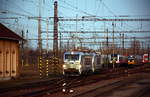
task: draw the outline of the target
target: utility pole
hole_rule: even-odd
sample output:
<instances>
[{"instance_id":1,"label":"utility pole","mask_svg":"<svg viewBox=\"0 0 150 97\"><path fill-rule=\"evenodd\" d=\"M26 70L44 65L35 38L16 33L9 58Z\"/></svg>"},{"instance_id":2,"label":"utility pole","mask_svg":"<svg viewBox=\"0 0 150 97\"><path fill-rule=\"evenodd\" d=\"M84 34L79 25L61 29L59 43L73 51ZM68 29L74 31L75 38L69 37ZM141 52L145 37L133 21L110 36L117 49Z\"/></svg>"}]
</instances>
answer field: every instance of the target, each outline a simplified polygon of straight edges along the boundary
<instances>
[{"instance_id":1,"label":"utility pole","mask_svg":"<svg viewBox=\"0 0 150 97\"><path fill-rule=\"evenodd\" d=\"M27 42L26 43L26 49L25 53L26 57L26 66L29 66L29 55L28 51L29 53L28 46L29 46L28 43L28 29L26 33L26 38Z\"/></svg>"},{"instance_id":2,"label":"utility pole","mask_svg":"<svg viewBox=\"0 0 150 97\"><path fill-rule=\"evenodd\" d=\"M39 0L39 12L38 25L38 48L41 56L42 52L42 45L41 32L41 0Z\"/></svg>"},{"instance_id":3,"label":"utility pole","mask_svg":"<svg viewBox=\"0 0 150 97\"><path fill-rule=\"evenodd\" d=\"M136 47L135 49L136 43L136 37L134 37L134 48L133 46L134 50L133 53L134 51L134 57L136 54Z\"/></svg>"},{"instance_id":4,"label":"utility pole","mask_svg":"<svg viewBox=\"0 0 150 97\"><path fill-rule=\"evenodd\" d=\"M24 63L24 41L23 39L21 42L21 49L22 47L21 54L21 61L22 67L23 69ZM22 32L22 38L24 39L24 31L22 30L21 34Z\"/></svg>"},{"instance_id":5,"label":"utility pole","mask_svg":"<svg viewBox=\"0 0 150 97\"><path fill-rule=\"evenodd\" d=\"M57 7L57 1L55 1L54 4L54 24L53 28L54 26L53 30L54 28L53 37L53 63L54 61L53 66L53 73L55 74L59 73L59 62L58 49L58 7L57 9L58 5Z\"/></svg>"},{"instance_id":6,"label":"utility pole","mask_svg":"<svg viewBox=\"0 0 150 97\"><path fill-rule=\"evenodd\" d=\"M76 21L76 32L74 36L79 34L77 32L78 28L78 21ZM74 47L72 48L76 49L76 38L73 39ZM76 20L78 18L78 14L76 14Z\"/></svg>"},{"instance_id":7,"label":"utility pole","mask_svg":"<svg viewBox=\"0 0 150 97\"><path fill-rule=\"evenodd\" d=\"M120 42L118 54L122 54L122 32L120 32Z\"/></svg>"},{"instance_id":8,"label":"utility pole","mask_svg":"<svg viewBox=\"0 0 150 97\"><path fill-rule=\"evenodd\" d=\"M60 53L59 57L61 60L62 52L62 40L61 42L62 38L61 40L62 36L61 32L59 32L59 36L60 34L59 39L60 37L59 44L59 52L60 50L59 55Z\"/></svg>"},{"instance_id":9,"label":"utility pole","mask_svg":"<svg viewBox=\"0 0 150 97\"><path fill-rule=\"evenodd\" d=\"M48 46L49 48L48 41L48 36L49 38L48 32L49 28L48 30L49 22L47 18L46 23L46 28L47 40L46 46L47 50L47 55L48 53Z\"/></svg>"},{"instance_id":10,"label":"utility pole","mask_svg":"<svg viewBox=\"0 0 150 97\"><path fill-rule=\"evenodd\" d=\"M46 77L50 76L49 75L49 60L48 56L49 58L48 51L48 46L49 48L48 41L48 36L49 38L48 32L49 28L48 30L49 24L48 17L46 20L46 30L47 38L46 49L47 47L46 52L46 58L47 56L46 60L45 64L46 62L45 70L46 68L45 72L46 70Z\"/></svg>"},{"instance_id":11,"label":"utility pole","mask_svg":"<svg viewBox=\"0 0 150 97\"><path fill-rule=\"evenodd\" d=\"M114 25L115 27L114 23L115 22L112 23L113 29L113 60L114 58L114 54L115 52L114 53L115 48L114 41ZM115 62L113 62L113 68L115 68ZM114 61L115 61L115 60L114 59Z\"/></svg>"},{"instance_id":12,"label":"utility pole","mask_svg":"<svg viewBox=\"0 0 150 97\"><path fill-rule=\"evenodd\" d=\"M58 13L57 15L58 11L57 6L57 1L55 1L54 4L54 26L53 39L53 49L54 57L58 57Z\"/></svg>"},{"instance_id":13,"label":"utility pole","mask_svg":"<svg viewBox=\"0 0 150 97\"><path fill-rule=\"evenodd\" d=\"M70 48L69 44L70 46L69 39L67 42L67 48L68 52Z\"/></svg>"},{"instance_id":14,"label":"utility pole","mask_svg":"<svg viewBox=\"0 0 150 97\"><path fill-rule=\"evenodd\" d=\"M43 75L43 64L42 51L42 45L41 32L41 0L39 0L39 11L38 24L38 48L39 52L38 61L39 73L41 79Z\"/></svg>"},{"instance_id":15,"label":"utility pole","mask_svg":"<svg viewBox=\"0 0 150 97\"><path fill-rule=\"evenodd\" d=\"M109 67L108 64L109 59L108 58L108 52L109 48L108 43L108 29L106 31L107 35L106 38L107 46L107 50L106 54L107 53L106 63L107 67L106 65L107 69Z\"/></svg>"},{"instance_id":16,"label":"utility pole","mask_svg":"<svg viewBox=\"0 0 150 97\"><path fill-rule=\"evenodd\" d=\"M124 33L123 31L122 38L122 53L124 56Z\"/></svg>"},{"instance_id":17,"label":"utility pole","mask_svg":"<svg viewBox=\"0 0 150 97\"><path fill-rule=\"evenodd\" d=\"M142 42L142 53L140 54L144 54L144 50L145 52L144 47L144 42Z\"/></svg>"}]
</instances>

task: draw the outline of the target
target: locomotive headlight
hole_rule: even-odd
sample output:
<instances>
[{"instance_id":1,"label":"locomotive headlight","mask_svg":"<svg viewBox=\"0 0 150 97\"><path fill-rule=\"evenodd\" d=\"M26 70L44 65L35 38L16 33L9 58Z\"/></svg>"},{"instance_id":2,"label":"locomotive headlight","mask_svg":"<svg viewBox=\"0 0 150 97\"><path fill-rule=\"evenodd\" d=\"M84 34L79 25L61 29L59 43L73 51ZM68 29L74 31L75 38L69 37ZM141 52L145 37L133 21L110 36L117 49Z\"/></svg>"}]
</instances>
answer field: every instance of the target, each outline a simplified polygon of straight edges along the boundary
<instances>
[{"instance_id":1,"label":"locomotive headlight","mask_svg":"<svg viewBox=\"0 0 150 97\"><path fill-rule=\"evenodd\" d=\"M66 68L66 65L63 65L63 68Z\"/></svg>"},{"instance_id":2,"label":"locomotive headlight","mask_svg":"<svg viewBox=\"0 0 150 97\"><path fill-rule=\"evenodd\" d=\"M83 66L79 65L79 69L80 68Z\"/></svg>"}]
</instances>

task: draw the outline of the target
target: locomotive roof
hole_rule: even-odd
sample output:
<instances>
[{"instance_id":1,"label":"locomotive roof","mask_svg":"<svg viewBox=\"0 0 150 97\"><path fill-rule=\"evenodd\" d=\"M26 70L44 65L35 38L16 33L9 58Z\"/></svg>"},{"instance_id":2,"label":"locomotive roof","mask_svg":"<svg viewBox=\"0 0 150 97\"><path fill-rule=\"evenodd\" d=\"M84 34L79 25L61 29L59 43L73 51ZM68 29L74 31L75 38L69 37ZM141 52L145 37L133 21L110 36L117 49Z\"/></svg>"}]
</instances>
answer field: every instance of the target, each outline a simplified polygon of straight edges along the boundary
<instances>
[{"instance_id":1,"label":"locomotive roof","mask_svg":"<svg viewBox=\"0 0 150 97\"><path fill-rule=\"evenodd\" d=\"M85 54L83 52L75 51L68 51L63 54Z\"/></svg>"},{"instance_id":2,"label":"locomotive roof","mask_svg":"<svg viewBox=\"0 0 150 97\"><path fill-rule=\"evenodd\" d=\"M74 54L87 55L94 55L92 56L101 55L96 53L91 53L78 51L68 51L63 54Z\"/></svg>"}]
</instances>

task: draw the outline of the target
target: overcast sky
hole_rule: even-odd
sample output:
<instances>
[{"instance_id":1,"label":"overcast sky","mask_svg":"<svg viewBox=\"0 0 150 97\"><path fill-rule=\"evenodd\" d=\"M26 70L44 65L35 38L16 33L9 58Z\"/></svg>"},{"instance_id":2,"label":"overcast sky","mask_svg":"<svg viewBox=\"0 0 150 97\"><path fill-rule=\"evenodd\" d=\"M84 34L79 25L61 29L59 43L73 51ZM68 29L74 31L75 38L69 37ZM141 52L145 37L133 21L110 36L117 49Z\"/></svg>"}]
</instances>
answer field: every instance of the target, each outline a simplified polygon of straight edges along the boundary
<instances>
[{"instance_id":1,"label":"overcast sky","mask_svg":"<svg viewBox=\"0 0 150 97\"><path fill-rule=\"evenodd\" d=\"M59 17L70 18L80 18L83 16L103 16L103 18L116 18L113 16L133 16L127 18L150 18L150 0L57 0L58 2L58 15ZM29 30L29 38L37 38L37 20L35 19L28 19L28 17L37 16L39 11L38 4L39 4L38 0L1 0L0 9L0 16L1 18L6 17L16 17L19 19L10 19L8 20L4 19L0 19L0 22L6 25L18 33L22 30L26 31ZM112 31L112 22L105 22L105 26L103 22L77 22L78 26L76 28L76 22L59 22L59 30L73 30L73 31L77 30L79 31L84 30L88 31L90 30L92 31L97 30L97 31L101 30L101 31L107 28ZM116 26L115 30L150 30L149 25L150 27L150 22L120 22L116 22ZM54 10L53 6L54 0L41 0L42 8L41 6L42 15L43 19L47 19L44 17L53 17ZM49 30L53 31L53 20L49 20L50 24L49 26ZM42 31L46 31L46 22L42 21ZM137 34L129 35L131 34L126 34L126 36L134 36ZM141 34L142 36L147 35L145 36L150 36L149 34ZM52 46L52 41L49 41L50 45ZM32 44L36 45L36 42L32 42ZM84 37L85 35L83 36L82 34L78 36ZM52 33L48 36L52 37ZM87 35L90 36L94 36L92 35ZM46 35L42 35L43 37ZM6 12L8 13L3 13ZM63 35L66 36L68 35Z\"/></svg>"}]
</instances>

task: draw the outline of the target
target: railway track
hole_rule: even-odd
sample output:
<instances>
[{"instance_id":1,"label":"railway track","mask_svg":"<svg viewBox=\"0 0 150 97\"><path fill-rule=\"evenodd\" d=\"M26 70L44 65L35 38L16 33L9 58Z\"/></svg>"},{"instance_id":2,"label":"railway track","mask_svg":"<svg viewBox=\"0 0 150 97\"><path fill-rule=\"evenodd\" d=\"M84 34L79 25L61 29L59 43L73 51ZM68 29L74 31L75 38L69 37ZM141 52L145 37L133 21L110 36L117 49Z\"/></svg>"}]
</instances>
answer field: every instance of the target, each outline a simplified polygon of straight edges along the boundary
<instances>
[{"instance_id":1,"label":"railway track","mask_svg":"<svg viewBox=\"0 0 150 97\"><path fill-rule=\"evenodd\" d=\"M5 97L3 96L7 97L10 97L11 94L11 97L18 97L26 94L30 94L29 93L38 91L43 90L49 87L50 86L57 84L58 84L65 79L61 78L55 78L57 79L47 80L41 81L33 83L34 82L24 84L17 86L19 85L16 86L4 88L0 90L0 94L1 92L0 96Z\"/></svg>"},{"instance_id":2,"label":"railway track","mask_svg":"<svg viewBox=\"0 0 150 97\"><path fill-rule=\"evenodd\" d=\"M39 83L35 83L22 86L23 87L18 87L14 89L4 89L2 93L2 90L0 96L10 97L11 94L11 97L40 97L44 95L49 95L57 92L64 91L64 93L68 93L70 89L75 87L87 85L93 83L100 82L98 81L104 80L111 79L116 77L127 76L130 74L136 73L138 72L142 72L145 67L138 67L134 69L126 69L122 68L117 70L118 69L107 70L109 71L103 71L102 74L93 75L87 76L71 77L72 78L66 77L64 77L56 80L47 81L49 82L44 81ZM120 86L119 84L118 86ZM117 86L116 88L118 88ZM122 84L121 85L122 87Z\"/></svg>"},{"instance_id":3,"label":"railway track","mask_svg":"<svg viewBox=\"0 0 150 97\"><path fill-rule=\"evenodd\" d=\"M40 97L46 94L48 94L48 95L52 93L57 93L55 92L62 91L64 89L68 90L65 88L77 81L79 81L80 78L76 77L78 78L65 78L59 81L54 83L55 84L50 85L47 87L43 89L36 91L34 91L27 93L15 96L13 97ZM65 84L67 85L64 85Z\"/></svg>"},{"instance_id":4,"label":"railway track","mask_svg":"<svg viewBox=\"0 0 150 97\"><path fill-rule=\"evenodd\" d=\"M137 91L132 94L131 92L126 92L126 91L130 91L130 89L128 90L128 87L125 91L124 89L124 88L130 86L131 84L131 86L140 80L142 79L139 78L134 78L136 79L121 80L108 84L92 89L89 90L78 94L71 97L149 97L149 95L148 91L150 91L150 84L149 86L145 86L145 87L137 90L135 89L134 91ZM119 93L123 88L123 90L120 95ZM133 92L133 88L132 91ZM129 94L126 94L127 93Z\"/></svg>"},{"instance_id":5,"label":"railway track","mask_svg":"<svg viewBox=\"0 0 150 97\"><path fill-rule=\"evenodd\" d=\"M150 86L145 87L143 90L142 90L130 96L131 97L149 97L150 95L149 94L150 90Z\"/></svg>"},{"instance_id":6,"label":"railway track","mask_svg":"<svg viewBox=\"0 0 150 97\"><path fill-rule=\"evenodd\" d=\"M141 80L140 76L139 78L134 78L126 80L127 81L121 80L117 81L109 84L107 84L103 86L98 87L93 89L87 90L89 91L82 92L76 95L71 96L74 97L149 97L150 95L148 94L148 90L150 93L150 83L147 83L145 87L140 89L132 95L130 96L113 96L113 93L117 91L120 92L120 89L123 87L129 86ZM140 69L142 68L137 68L134 70L128 70L128 74L132 74L137 73L140 71L142 72L143 70Z\"/></svg>"},{"instance_id":7,"label":"railway track","mask_svg":"<svg viewBox=\"0 0 150 97\"><path fill-rule=\"evenodd\" d=\"M147 81L145 82L146 81L138 83L144 85L144 87L138 91L129 96L130 97L149 97L150 96L149 91L150 93L150 80Z\"/></svg>"},{"instance_id":8,"label":"railway track","mask_svg":"<svg viewBox=\"0 0 150 97\"><path fill-rule=\"evenodd\" d=\"M71 85L72 83L78 81L76 80L80 81L78 80L82 78L79 77L75 78L65 78L67 77L62 78L53 80L45 81L40 82L31 84L23 85L19 87L12 87L7 89L6 87L5 89L1 91L0 97L10 97L11 94L11 97L29 97L33 96L31 97L36 96L34 97L39 96L46 94L54 93L58 91L61 91L64 87L68 87L68 85ZM68 83L66 84L67 86L63 86L64 83Z\"/></svg>"},{"instance_id":9,"label":"railway track","mask_svg":"<svg viewBox=\"0 0 150 97\"><path fill-rule=\"evenodd\" d=\"M18 84L11 86L7 86L4 88L5 87L1 88L3 87L0 88L0 93L2 93L14 90L23 89L29 88L33 88L39 86L37 87L41 87L45 85L45 86L54 82L55 81L59 80L62 78L58 78L54 79L46 80L34 82L30 82ZM15 81L15 83L16 83L16 82ZM44 84L43 85L43 83L44 83Z\"/></svg>"},{"instance_id":10,"label":"railway track","mask_svg":"<svg viewBox=\"0 0 150 97\"><path fill-rule=\"evenodd\" d=\"M96 88L82 93L72 96L74 97L103 97L107 94L108 95L114 91L116 91L116 89L118 89L128 84L130 84L134 82L136 80L138 79L136 79L134 80L131 81L131 80L127 82L123 82L123 80L120 80L106 85L99 87Z\"/></svg>"}]
</instances>

